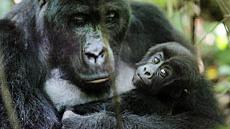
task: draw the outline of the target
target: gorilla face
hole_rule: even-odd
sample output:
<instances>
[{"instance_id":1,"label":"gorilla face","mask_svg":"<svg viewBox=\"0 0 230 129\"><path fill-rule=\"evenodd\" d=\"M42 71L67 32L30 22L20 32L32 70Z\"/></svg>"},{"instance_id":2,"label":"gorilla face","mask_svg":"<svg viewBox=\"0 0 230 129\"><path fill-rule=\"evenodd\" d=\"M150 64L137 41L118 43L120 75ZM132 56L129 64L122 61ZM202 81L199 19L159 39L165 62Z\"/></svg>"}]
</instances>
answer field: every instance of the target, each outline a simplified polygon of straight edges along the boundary
<instances>
[{"instance_id":1,"label":"gorilla face","mask_svg":"<svg viewBox=\"0 0 230 129\"><path fill-rule=\"evenodd\" d=\"M162 88L172 83L178 76L175 72L173 68L168 62L170 61L169 59L165 59L164 54L163 52L158 52L154 54L152 53L148 53L142 61L137 64L138 66L138 67L135 74L133 78L133 82L136 87L142 89L149 91L151 94L155 94L159 92Z\"/></svg>"},{"instance_id":2,"label":"gorilla face","mask_svg":"<svg viewBox=\"0 0 230 129\"><path fill-rule=\"evenodd\" d=\"M197 80L197 75L199 75L199 71L197 67L196 60L196 56L192 55L190 51L186 48L182 46L175 42L171 42L169 45L169 43L165 43L154 46L149 49L147 53L142 60L138 63L137 64L137 68L135 73L133 77L133 83L137 88L145 91L151 94L152 95L165 95L172 94L169 96L174 97L178 97L184 91L182 90L188 89L188 86L193 83Z\"/></svg>"},{"instance_id":3,"label":"gorilla face","mask_svg":"<svg viewBox=\"0 0 230 129\"><path fill-rule=\"evenodd\" d=\"M44 25L46 29L50 43L49 64L51 68L59 67L63 73L63 78L69 80L76 85L84 89L88 89L109 86L109 80L111 80L115 71L115 59L118 54L121 42L124 37L128 27L130 13L128 4L123 0L52 0L52 2L48 0L47 4L43 5L44 13Z\"/></svg>"}]
</instances>

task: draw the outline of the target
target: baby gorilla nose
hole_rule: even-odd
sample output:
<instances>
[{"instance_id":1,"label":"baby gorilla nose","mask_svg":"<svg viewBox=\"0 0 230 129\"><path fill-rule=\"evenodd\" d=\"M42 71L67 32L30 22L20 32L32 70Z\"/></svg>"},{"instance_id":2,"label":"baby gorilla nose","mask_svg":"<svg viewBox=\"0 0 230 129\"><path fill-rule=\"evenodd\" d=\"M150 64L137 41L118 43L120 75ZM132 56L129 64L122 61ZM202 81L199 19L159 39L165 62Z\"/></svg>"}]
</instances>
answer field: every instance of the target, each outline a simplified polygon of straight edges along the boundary
<instances>
[{"instance_id":1,"label":"baby gorilla nose","mask_svg":"<svg viewBox=\"0 0 230 129\"><path fill-rule=\"evenodd\" d=\"M135 79L138 79L135 81L140 81L145 82L143 83L147 85L151 84L151 82L153 75L155 72L157 68L154 64L149 63L144 65L143 65L139 67L138 68L136 71Z\"/></svg>"},{"instance_id":2,"label":"baby gorilla nose","mask_svg":"<svg viewBox=\"0 0 230 129\"><path fill-rule=\"evenodd\" d=\"M155 71L155 68L153 64L145 64L147 65L140 66L137 70L137 74L143 79L151 79L151 78Z\"/></svg>"},{"instance_id":3,"label":"baby gorilla nose","mask_svg":"<svg viewBox=\"0 0 230 129\"><path fill-rule=\"evenodd\" d=\"M87 64L94 65L101 65L105 62L106 50L103 44L104 43L98 42L94 43L87 43L85 46L84 51L83 55L84 53L84 59Z\"/></svg>"}]
</instances>

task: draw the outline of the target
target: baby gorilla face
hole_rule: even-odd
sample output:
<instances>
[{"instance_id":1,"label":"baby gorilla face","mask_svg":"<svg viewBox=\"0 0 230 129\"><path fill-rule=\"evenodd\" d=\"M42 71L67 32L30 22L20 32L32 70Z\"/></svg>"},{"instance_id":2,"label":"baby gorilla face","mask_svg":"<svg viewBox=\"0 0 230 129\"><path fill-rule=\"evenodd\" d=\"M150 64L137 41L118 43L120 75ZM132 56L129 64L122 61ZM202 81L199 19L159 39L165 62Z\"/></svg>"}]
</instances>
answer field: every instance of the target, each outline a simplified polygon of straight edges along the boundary
<instances>
[{"instance_id":1,"label":"baby gorilla face","mask_svg":"<svg viewBox=\"0 0 230 129\"><path fill-rule=\"evenodd\" d=\"M138 88L143 89L147 91L151 92L151 94L155 94L159 92L160 89L164 87L169 83L172 78L173 74L173 70L171 66L167 65L166 59L164 57L164 53L162 52L159 52L155 53L148 53L143 60L138 63L137 66L138 66L134 76L133 79L133 84Z\"/></svg>"}]
</instances>

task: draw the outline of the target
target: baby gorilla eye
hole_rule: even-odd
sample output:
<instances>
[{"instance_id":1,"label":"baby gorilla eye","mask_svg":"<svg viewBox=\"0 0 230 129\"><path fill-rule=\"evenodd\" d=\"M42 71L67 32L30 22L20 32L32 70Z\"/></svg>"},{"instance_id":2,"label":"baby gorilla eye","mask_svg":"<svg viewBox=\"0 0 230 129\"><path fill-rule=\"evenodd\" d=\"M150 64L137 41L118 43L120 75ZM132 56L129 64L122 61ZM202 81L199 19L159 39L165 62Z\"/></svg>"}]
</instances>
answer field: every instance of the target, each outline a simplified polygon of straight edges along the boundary
<instances>
[{"instance_id":1,"label":"baby gorilla eye","mask_svg":"<svg viewBox=\"0 0 230 129\"><path fill-rule=\"evenodd\" d=\"M159 74L162 78L166 78L169 74L168 70L166 68L162 68L161 70L160 68L160 74Z\"/></svg>"},{"instance_id":2,"label":"baby gorilla eye","mask_svg":"<svg viewBox=\"0 0 230 129\"><path fill-rule=\"evenodd\" d=\"M161 60L160 59L159 57L154 57L153 62L155 64L159 64Z\"/></svg>"}]
</instances>

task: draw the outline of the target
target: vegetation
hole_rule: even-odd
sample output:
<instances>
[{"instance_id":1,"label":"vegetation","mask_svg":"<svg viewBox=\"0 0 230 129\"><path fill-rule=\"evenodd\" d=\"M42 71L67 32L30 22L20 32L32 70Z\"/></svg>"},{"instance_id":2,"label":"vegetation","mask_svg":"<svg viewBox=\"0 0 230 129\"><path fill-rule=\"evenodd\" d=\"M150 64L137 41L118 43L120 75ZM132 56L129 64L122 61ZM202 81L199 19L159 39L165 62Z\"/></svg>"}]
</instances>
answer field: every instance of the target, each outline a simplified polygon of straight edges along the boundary
<instances>
[{"instance_id":1,"label":"vegetation","mask_svg":"<svg viewBox=\"0 0 230 129\"><path fill-rule=\"evenodd\" d=\"M214 88L217 95L217 97L220 102L220 106L223 111L226 118L226 122L230 125L230 1L226 0L135 0L137 1L153 3L157 5L165 11L167 16L176 27L197 47L204 63L204 75L215 84ZM20 0L0 0L0 18L4 16L11 8L13 4L20 2ZM223 127L223 129L228 128L230 127Z\"/></svg>"}]
</instances>

